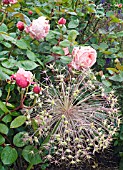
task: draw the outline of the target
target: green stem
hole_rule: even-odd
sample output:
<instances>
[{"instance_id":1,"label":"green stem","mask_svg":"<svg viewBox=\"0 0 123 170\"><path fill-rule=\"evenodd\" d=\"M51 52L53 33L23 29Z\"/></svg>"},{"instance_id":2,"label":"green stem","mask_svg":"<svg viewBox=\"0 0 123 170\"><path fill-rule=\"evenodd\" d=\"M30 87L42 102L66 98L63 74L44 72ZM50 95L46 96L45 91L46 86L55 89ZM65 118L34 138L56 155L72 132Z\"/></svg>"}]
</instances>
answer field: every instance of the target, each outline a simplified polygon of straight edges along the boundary
<instances>
[{"instance_id":1,"label":"green stem","mask_svg":"<svg viewBox=\"0 0 123 170\"><path fill-rule=\"evenodd\" d=\"M30 163L26 170L31 170L33 166L34 165Z\"/></svg>"},{"instance_id":2,"label":"green stem","mask_svg":"<svg viewBox=\"0 0 123 170\"><path fill-rule=\"evenodd\" d=\"M35 106L37 99L37 98L36 96L32 105L28 107L29 106L24 106L24 108L29 109L33 108Z\"/></svg>"},{"instance_id":3,"label":"green stem","mask_svg":"<svg viewBox=\"0 0 123 170\"><path fill-rule=\"evenodd\" d=\"M7 15L6 11L2 11L4 12L2 21L0 22L0 26L3 24L5 19L6 19Z\"/></svg>"},{"instance_id":4,"label":"green stem","mask_svg":"<svg viewBox=\"0 0 123 170\"><path fill-rule=\"evenodd\" d=\"M8 92L6 99L6 104L8 102L10 94L10 89L9 87Z\"/></svg>"}]
</instances>

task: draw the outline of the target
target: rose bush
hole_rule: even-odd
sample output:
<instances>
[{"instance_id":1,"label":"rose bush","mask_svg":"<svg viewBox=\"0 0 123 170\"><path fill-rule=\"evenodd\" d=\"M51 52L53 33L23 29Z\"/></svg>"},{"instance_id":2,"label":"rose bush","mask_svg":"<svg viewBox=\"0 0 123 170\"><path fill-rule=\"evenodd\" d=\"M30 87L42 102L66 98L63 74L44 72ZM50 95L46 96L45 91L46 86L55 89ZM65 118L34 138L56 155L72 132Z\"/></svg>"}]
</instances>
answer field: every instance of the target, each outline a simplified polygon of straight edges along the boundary
<instances>
[{"instance_id":1,"label":"rose bush","mask_svg":"<svg viewBox=\"0 0 123 170\"><path fill-rule=\"evenodd\" d=\"M0 169L10 168L17 169L40 169L44 170L48 165L46 160L57 162L62 154L61 164L66 160L71 159L66 165L80 165L79 161L79 157L85 155L82 160L86 157L90 158L91 151L93 151L92 155L93 159L89 161L93 167L97 166L92 164L94 159L93 154L102 151L98 148L106 147L115 136L115 146L120 144L122 148L123 143L123 137L121 121L118 114L117 101L121 107L122 103L123 61L122 58L123 54L122 41L123 34L122 29L122 7L117 5L120 2L100 0L84 1L72 0L41 1L3 0L0 3L0 152ZM93 83L94 74L88 69L93 66L94 73L97 78L103 85L98 82ZM112 89L118 90L118 100ZM101 110L101 105L97 105L103 101L102 108L104 115ZM106 121L100 121L107 117L111 117ZM97 96L96 90L102 92ZM69 115L66 119L62 113ZM83 72L87 76L83 76L79 72ZM120 126L120 130L119 134L116 130ZM78 124L84 125L84 130ZM66 149L61 154L61 148ZM87 114L80 118L80 114ZM103 131L99 127L103 125ZM81 154L80 153L81 148L84 148ZM107 134L101 136L102 132ZM60 147L57 153L57 146ZM81 81L77 80L80 76ZM103 89L97 89L103 86ZM109 110L109 104L112 110ZM122 149L120 154L122 158ZM70 120L75 123L71 124ZM72 154L69 153L71 148ZM99 106L100 110L95 106ZM76 132L77 137L73 133ZM123 161L121 159L121 167ZM82 142L85 142L82 146Z\"/></svg>"}]
</instances>

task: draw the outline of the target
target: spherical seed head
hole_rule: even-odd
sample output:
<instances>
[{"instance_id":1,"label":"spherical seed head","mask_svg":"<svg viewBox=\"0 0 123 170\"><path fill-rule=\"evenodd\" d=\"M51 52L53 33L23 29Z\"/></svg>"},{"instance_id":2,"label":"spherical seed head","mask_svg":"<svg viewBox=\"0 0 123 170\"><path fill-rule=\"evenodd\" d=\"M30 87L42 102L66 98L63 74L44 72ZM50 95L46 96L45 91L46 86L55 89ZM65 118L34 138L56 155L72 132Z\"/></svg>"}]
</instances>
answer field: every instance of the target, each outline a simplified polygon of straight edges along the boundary
<instances>
[{"instance_id":1,"label":"spherical seed head","mask_svg":"<svg viewBox=\"0 0 123 170\"><path fill-rule=\"evenodd\" d=\"M111 110L117 109L117 102L116 100L112 107L112 96L104 91L103 85L90 77L91 71L84 70L79 75L74 73L74 79L71 75L67 81L64 75L62 83L58 74L56 77L56 82L50 86L50 84L46 90L46 93L44 99L41 110L42 108L48 112L52 117L51 119L47 116L45 125L43 125L43 128L49 126L47 130L49 135L56 126L56 130L53 135L52 133L50 146L56 146L56 150L52 158L58 161L62 160L63 156L66 158L65 161L77 162L76 160L78 159L82 161L85 159L90 159L95 152L101 152L103 149L108 147L111 141L112 137L112 133L117 131L118 127L115 127L118 125L119 119L116 111L115 113ZM47 99L53 100L56 105L52 105L51 102L48 102ZM38 112L41 108L37 108ZM102 91L104 95L102 97ZM94 90L93 85L95 88Z\"/></svg>"}]
</instances>

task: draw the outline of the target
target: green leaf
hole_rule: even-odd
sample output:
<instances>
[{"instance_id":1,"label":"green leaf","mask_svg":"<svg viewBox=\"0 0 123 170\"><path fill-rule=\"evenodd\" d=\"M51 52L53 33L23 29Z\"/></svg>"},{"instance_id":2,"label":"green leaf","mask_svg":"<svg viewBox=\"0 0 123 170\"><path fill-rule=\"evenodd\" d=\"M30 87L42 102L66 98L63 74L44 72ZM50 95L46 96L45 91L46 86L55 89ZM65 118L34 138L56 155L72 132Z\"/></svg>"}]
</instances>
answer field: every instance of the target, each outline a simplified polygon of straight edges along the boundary
<instances>
[{"instance_id":1,"label":"green leaf","mask_svg":"<svg viewBox=\"0 0 123 170\"><path fill-rule=\"evenodd\" d=\"M111 82L110 82L107 80L102 80L102 82L106 87L110 87L112 85Z\"/></svg>"},{"instance_id":2,"label":"green leaf","mask_svg":"<svg viewBox=\"0 0 123 170\"><path fill-rule=\"evenodd\" d=\"M15 112L10 112L10 115L15 116L19 116L20 114L18 112L14 111Z\"/></svg>"},{"instance_id":3,"label":"green leaf","mask_svg":"<svg viewBox=\"0 0 123 170\"><path fill-rule=\"evenodd\" d=\"M18 156L17 151L13 148L9 146L6 146L2 151L1 155L1 159L3 163L3 164L7 165L11 164L15 162Z\"/></svg>"},{"instance_id":4,"label":"green leaf","mask_svg":"<svg viewBox=\"0 0 123 170\"><path fill-rule=\"evenodd\" d=\"M8 30L7 26L3 23L2 24L0 27L0 32L7 32Z\"/></svg>"},{"instance_id":5,"label":"green leaf","mask_svg":"<svg viewBox=\"0 0 123 170\"><path fill-rule=\"evenodd\" d=\"M7 12L14 12L15 11L12 7L8 6L6 8Z\"/></svg>"},{"instance_id":6,"label":"green leaf","mask_svg":"<svg viewBox=\"0 0 123 170\"><path fill-rule=\"evenodd\" d=\"M12 42L14 44L16 44L16 40L12 37L8 35L2 34L2 37L6 40Z\"/></svg>"},{"instance_id":7,"label":"green leaf","mask_svg":"<svg viewBox=\"0 0 123 170\"><path fill-rule=\"evenodd\" d=\"M114 143L114 146L117 146L118 145L118 141L117 139Z\"/></svg>"},{"instance_id":8,"label":"green leaf","mask_svg":"<svg viewBox=\"0 0 123 170\"><path fill-rule=\"evenodd\" d=\"M21 40L17 40L16 43L17 47L19 47L21 49L30 49L30 47L26 42L24 39L19 39Z\"/></svg>"},{"instance_id":9,"label":"green leaf","mask_svg":"<svg viewBox=\"0 0 123 170\"><path fill-rule=\"evenodd\" d=\"M43 62L44 64L50 62L54 60L54 57L50 55L49 55L45 57Z\"/></svg>"},{"instance_id":10,"label":"green leaf","mask_svg":"<svg viewBox=\"0 0 123 170\"><path fill-rule=\"evenodd\" d=\"M77 35L79 35L78 31L74 30L71 30L68 35L68 39L70 42L74 42L77 37Z\"/></svg>"},{"instance_id":11,"label":"green leaf","mask_svg":"<svg viewBox=\"0 0 123 170\"><path fill-rule=\"evenodd\" d=\"M8 93L9 90L12 91L14 90L15 84L7 84L5 87L5 89ZM8 103L7 102L7 104L8 104Z\"/></svg>"},{"instance_id":12,"label":"green leaf","mask_svg":"<svg viewBox=\"0 0 123 170\"><path fill-rule=\"evenodd\" d=\"M7 42L1 42L5 47L10 48L11 48L11 44Z\"/></svg>"},{"instance_id":13,"label":"green leaf","mask_svg":"<svg viewBox=\"0 0 123 170\"><path fill-rule=\"evenodd\" d=\"M0 98L2 95L2 90L0 88Z\"/></svg>"},{"instance_id":14,"label":"green leaf","mask_svg":"<svg viewBox=\"0 0 123 170\"><path fill-rule=\"evenodd\" d=\"M36 61L36 57L37 58L35 54L31 51L29 50L27 50L27 54L26 52L28 58L32 61Z\"/></svg>"},{"instance_id":15,"label":"green leaf","mask_svg":"<svg viewBox=\"0 0 123 170\"><path fill-rule=\"evenodd\" d=\"M59 45L63 47L69 47L70 46L70 42L67 40L63 40L65 41L61 41Z\"/></svg>"},{"instance_id":16,"label":"green leaf","mask_svg":"<svg viewBox=\"0 0 123 170\"><path fill-rule=\"evenodd\" d=\"M68 28L74 28L78 27L79 23L79 20L77 19L75 20L71 20L68 24Z\"/></svg>"},{"instance_id":17,"label":"green leaf","mask_svg":"<svg viewBox=\"0 0 123 170\"><path fill-rule=\"evenodd\" d=\"M6 114L10 112L7 108L5 104L1 101L0 102L0 109Z\"/></svg>"},{"instance_id":18,"label":"green leaf","mask_svg":"<svg viewBox=\"0 0 123 170\"><path fill-rule=\"evenodd\" d=\"M5 55L10 52L8 51L1 51L0 54L0 56ZM4 58L2 57L3 60L7 58ZM1 59L1 58L0 57L0 59Z\"/></svg>"},{"instance_id":19,"label":"green leaf","mask_svg":"<svg viewBox=\"0 0 123 170\"><path fill-rule=\"evenodd\" d=\"M0 133L0 144L1 146L4 142L5 144L5 139Z\"/></svg>"},{"instance_id":20,"label":"green leaf","mask_svg":"<svg viewBox=\"0 0 123 170\"><path fill-rule=\"evenodd\" d=\"M123 37L123 31L118 32L116 33L117 39L119 37Z\"/></svg>"},{"instance_id":21,"label":"green leaf","mask_svg":"<svg viewBox=\"0 0 123 170\"><path fill-rule=\"evenodd\" d=\"M96 44L91 44L92 47L97 50L98 48L99 50L99 46Z\"/></svg>"},{"instance_id":22,"label":"green leaf","mask_svg":"<svg viewBox=\"0 0 123 170\"><path fill-rule=\"evenodd\" d=\"M120 132L120 140L123 140L123 132Z\"/></svg>"},{"instance_id":23,"label":"green leaf","mask_svg":"<svg viewBox=\"0 0 123 170\"><path fill-rule=\"evenodd\" d=\"M1 163L0 166L0 170L6 170L4 167L4 165L3 167Z\"/></svg>"},{"instance_id":24,"label":"green leaf","mask_svg":"<svg viewBox=\"0 0 123 170\"><path fill-rule=\"evenodd\" d=\"M25 23L28 25L32 24L31 23L31 21L29 17L28 17L24 14L23 13Z\"/></svg>"},{"instance_id":25,"label":"green leaf","mask_svg":"<svg viewBox=\"0 0 123 170\"><path fill-rule=\"evenodd\" d=\"M22 153L22 154L25 160L30 163L34 165L36 165L42 162L38 149L37 149L33 146L31 145L26 146L23 150Z\"/></svg>"},{"instance_id":26,"label":"green leaf","mask_svg":"<svg viewBox=\"0 0 123 170\"><path fill-rule=\"evenodd\" d=\"M98 29L99 33L102 34L107 34L107 31L106 30L102 28L103 29Z\"/></svg>"},{"instance_id":27,"label":"green leaf","mask_svg":"<svg viewBox=\"0 0 123 170\"><path fill-rule=\"evenodd\" d=\"M9 114L5 116L4 117L2 120L4 123L7 123L12 121L12 116Z\"/></svg>"},{"instance_id":28,"label":"green leaf","mask_svg":"<svg viewBox=\"0 0 123 170\"><path fill-rule=\"evenodd\" d=\"M65 64L69 64L72 60L73 59L67 56L61 56L60 59L61 62Z\"/></svg>"},{"instance_id":29,"label":"green leaf","mask_svg":"<svg viewBox=\"0 0 123 170\"><path fill-rule=\"evenodd\" d=\"M75 15L76 17L77 13L75 12L67 12L66 10L67 13L71 15Z\"/></svg>"},{"instance_id":30,"label":"green leaf","mask_svg":"<svg viewBox=\"0 0 123 170\"><path fill-rule=\"evenodd\" d=\"M110 70L112 75L112 72L115 73L113 72L118 73L119 71L115 68L106 68L109 72Z\"/></svg>"},{"instance_id":31,"label":"green leaf","mask_svg":"<svg viewBox=\"0 0 123 170\"><path fill-rule=\"evenodd\" d=\"M32 127L35 132L38 128L39 127L35 119L32 119Z\"/></svg>"},{"instance_id":32,"label":"green leaf","mask_svg":"<svg viewBox=\"0 0 123 170\"><path fill-rule=\"evenodd\" d=\"M119 168L119 170L123 170L123 156L120 161Z\"/></svg>"},{"instance_id":33,"label":"green leaf","mask_svg":"<svg viewBox=\"0 0 123 170\"><path fill-rule=\"evenodd\" d=\"M12 8L20 8L20 4L18 3L14 3L13 5L12 3Z\"/></svg>"},{"instance_id":34,"label":"green leaf","mask_svg":"<svg viewBox=\"0 0 123 170\"><path fill-rule=\"evenodd\" d=\"M0 70L0 80L6 80L10 78L8 75Z\"/></svg>"},{"instance_id":35,"label":"green leaf","mask_svg":"<svg viewBox=\"0 0 123 170\"><path fill-rule=\"evenodd\" d=\"M8 59L3 61L1 62L3 63L1 63L3 67L8 68L14 68L12 67L16 66L17 61L13 59Z\"/></svg>"},{"instance_id":36,"label":"green leaf","mask_svg":"<svg viewBox=\"0 0 123 170\"><path fill-rule=\"evenodd\" d=\"M38 57L36 60L40 65L40 66L44 67L43 61L42 63L41 61Z\"/></svg>"},{"instance_id":37,"label":"green leaf","mask_svg":"<svg viewBox=\"0 0 123 170\"><path fill-rule=\"evenodd\" d=\"M20 67L26 70L32 70L39 66L39 65L34 62L35 61L26 60L22 60L24 61L20 61L17 63L18 67Z\"/></svg>"},{"instance_id":38,"label":"green leaf","mask_svg":"<svg viewBox=\"0 0 123 170\"><path fill-rule=\"evenodd\" d=\"M123 71L119 71L119 73L117 74L112 75L114 76L109 77L109 79L117 82L123 82Z\"/></svg>"},{"instance_id":39,"label":"green leaf","mask_svg":"<svg viewBox=\"0 0 123 170\"><path fill-rule=\"evenodd\" d=\"M9 75L15 74L14 73L14 72L6 68L0 66L0 70L5 73Z\"/></svg>"},{"instance_id":40,"label":"green leaf","mask_svg":"<svg viewBox=\"0 0 123 170\"><path fill-rule=\"evenodd\" d=\"M7 135L9 130L7 126L5 124L1 123L0 124L0 133L5 134Z\"/></svg>"},{"instance_id":41,"label":"green leaf","mask_svg":"<svg viewBox=\"0 0 123 170\"><path fill-rule=\"evenodd\" d=\"M111 16L112 19L111 22L116 23L122 23L122 20L114 16Z\"/></svg>"},{"instance_id":42,"label":"green leaf","mask_svg":"<svg viewBox=\"0 0 123 170\"><path fill-rule=\"evenodd\" d=\"M52 48L52 52L59 55L64 55L64 52L62 48L58 46L55 46Z\"/></svg>"},{"instance_id":43,"label":"green leaf","mask_svg":"<svg viewBox=\"0 0 123 170\"><path fill-rule=\"evenodd\" d=\"M103 49L104 50L108 48L108 45L105 43L100 43L99 48Z\"/></svg>"},{"instance_id":44,"label":"green leaf","mask_svg":"<svg viewBox=\"0 0 123 170\"><path fill-rule=\"evenodd\" d=\"M21 132L17 133L14 137L13 140L14 145L18 147L22 147L26 145L27 143L28 142L24 142L23 138L24 140L24 135L28 132Z\"/></svg>"},{"instance_id":45,"label":"green leaf","mask_svg":"<svg viewBox=\"0 0 123 170\"><path fill-rule=\"evenodd\" d=\"M26 120L26 116L19 116L13 120L10 125L10 128L17 128L24 124Z\"/></svg>"},{"instance_id":46,"label":"green leaf","mask_svg":"<svg viewBox=\"0 0 123 170\"><path fill-rule=\"evenodd\" d=\"M107 12L106 13L106 17L110 17L114 16L114 12L113 11L109 11Z\"/></svg>"}]
</instances>

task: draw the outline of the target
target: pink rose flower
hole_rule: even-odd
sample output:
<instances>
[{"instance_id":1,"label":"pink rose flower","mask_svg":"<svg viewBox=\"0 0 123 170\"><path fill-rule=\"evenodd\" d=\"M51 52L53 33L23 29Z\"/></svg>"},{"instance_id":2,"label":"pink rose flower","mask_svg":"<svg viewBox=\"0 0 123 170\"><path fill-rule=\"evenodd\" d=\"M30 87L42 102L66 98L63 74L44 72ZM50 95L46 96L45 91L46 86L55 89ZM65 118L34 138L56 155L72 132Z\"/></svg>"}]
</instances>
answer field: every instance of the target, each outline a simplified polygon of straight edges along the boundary
<instances>
[{"instance_id":1,"label":"pink rose flower","mask_svg":"<svg viewBox=\"0 0 123 170\"><path fill-rule=\"evenodd\" d=\"M69 64L68 65L69 69L75 68L73 69L79 70L83 68L89 68L93 66L96 61L97 54L96 50L89 46L84 46L86 47L74 47L72 53L73 59L71 63Z\"/></svg>"},{"instance_id":2,"label":"pink rose flower","mask_svg":"<svg viewBox=\"0 0 123 170\"><path fill-rule=\"evenodd\" d=\"M118 8L122 8L122 4L118 4L118 6L117 4Z\"/></svg>"},{"instance_id":3,"label":"pink rose flower","mask_svg":"<svg viewBox=\"0 0 123 170\"><path fill-rule=\"evenodd\" d=\"M58 21L58 24L63 25L67 24L66 23L66 19L62 17L62 19L61 17Z\"/></svg>"},{"instance_id":4,"label":"pink rose flower","mask_svg":"<svg viewBox=\"0 0 123 170\"><path fill-rule=\"evenodd\" d=\"M30 36L34 39L34 38L38 40L42 39L47 36L47 35L49 32L50 27L48 19L47 21L44 16L42 16L37 19L32 21L31 25L26 27L25 30L27 34L28 32Z\"/></svg>"},{"instance_id":5,"label":"pink rose flower","mask_svg":"<svg viewBox=\"0 0 123 170\"><path fill-rule=\"evenodd\" d=\"M9 4L10 3L9 0L3 0L3 2L2 0L3 4Z\"/></svg>"},{"instance_id":6,"label":"pink rose flower","mask_svg":"<svg viewBox=\"0 0 123 170\"><path fill-rule=\"evenodd\" d=\"M31 85L32 80L32 76L33 76L31 72L30 71L26 71L22 68L19 68L19 69L16 74L15 74L10 77L13 81L13 78L15 80L17 85L22 88L25 88L29 86L30 83Z\"/></svg>"},{"instance_id":7,"label":"pink rose flower","mask_svg":"<svg viewBox=\"0 0 123 170\"><path fill-rule=\"evenodd\" d=\"M17 0L9 0L10 4L14 4L18 2Z\"/></svg>"},{"instance_id":8,"label":"pink rose flower","mask_svg":"<svg viewBox=\"0 0 123 170\"><path fill-rule=\"evenodd\" d=\"M2 0L3 4L14 4L18 2L17 0L3 0L3 2Z\"/></svg>"},{"instance_id":9,"label":"pink rose flower","mask_svg":"<svg viewBox=\"0 0 123 170\"><path fill-rule=\"evenodd\" d=\"M25 30L24 29L24 23L20 21L17 23L17 28L21 31Z\"/></svg>"}]
</instances>

